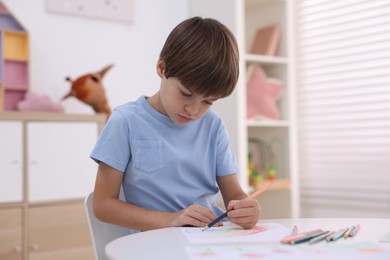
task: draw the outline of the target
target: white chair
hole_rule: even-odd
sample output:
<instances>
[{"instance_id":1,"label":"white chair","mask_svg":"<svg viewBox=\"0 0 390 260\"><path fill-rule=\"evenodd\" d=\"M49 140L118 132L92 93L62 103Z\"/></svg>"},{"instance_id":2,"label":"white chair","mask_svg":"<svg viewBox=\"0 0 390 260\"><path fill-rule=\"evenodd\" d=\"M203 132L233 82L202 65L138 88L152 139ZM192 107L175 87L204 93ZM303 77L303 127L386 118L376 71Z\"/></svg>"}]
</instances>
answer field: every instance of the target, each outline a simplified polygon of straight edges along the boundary
<instances>
[{"instance_id":1,"label":"white chair","mask_svg":"<svg viewBox=\"0 0 390 260\"><path fill-rule=\"evenodd\" d=\"M119 226L102 222L96 218L93 212L92 206L93 196L93 192L87 196L85 200L85 205L87 218L95 255L97 260L106 260L107 258L105 254L105 246L111 241L117 238L130 234L129 229Z\"/></svg>"}]
</instances>

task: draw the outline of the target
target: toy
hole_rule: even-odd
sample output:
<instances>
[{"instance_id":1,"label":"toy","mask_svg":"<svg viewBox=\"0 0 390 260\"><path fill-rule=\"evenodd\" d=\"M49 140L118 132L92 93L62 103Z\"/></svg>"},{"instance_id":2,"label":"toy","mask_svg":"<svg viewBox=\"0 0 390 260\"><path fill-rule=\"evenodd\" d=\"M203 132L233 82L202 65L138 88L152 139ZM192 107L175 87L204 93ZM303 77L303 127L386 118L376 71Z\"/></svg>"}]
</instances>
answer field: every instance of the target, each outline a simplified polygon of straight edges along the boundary
<instances>
[{"instance_id":1,"label":"toy","mask_svg":"<svg viewBox=\"0 0 390 260\"><path fill-rule=\"evenodd\" d=\"M105 75L113 66L112 64L105 67L100 71L94 73L90 73L83 75L72 81L69 76L65 79L71 83L71 91L62 98L63 100L71 96L75 97L86 104L90 105L96 113L105 113L108 118L111 113L111 108L109 107L102 81Z\"/></svg>"},{"instance_id":2,"label":"toy","mask_svg":"<svg viewBox=\"0 0 390 260\"><path fill-rule=\"evenodd\" d=\"M256 186L256 184L262 181L267 180L275 180L277 172L276 171L277 165L276 159L273 148L270 143L270 141L264 141L258 138L249 138L248 147L248 167L249 181L251 186Z\"/></svg>"},{"instance_id":3,"label":"toy","mask_svg":"<svg viewBox=\"0 0 390 260\"><path fill-rule=\"evenodd\" d=\"M277 101L282 95L283 86L280 80L272 78L268 78L261 67L257 65L253 65L248 73L249 75L247 85L247 118L252 118L254 117L277 120L280 119L280 114L277 105Z\"/></svg>"},{"instance_id":4,"label":"toy","mask_svg":"<svg viewBox=\"0 0 390 260\"><path fill-rule=\"evenodd\" d=\"M40 111L59 112L63 113L65 111L64 110L63 106L59 103L54 103L48 96L44 95L39 95L35 93L31 92L27 92L23 100L18 102L17 105L17 109L20 111L32 111L36 112Z\"/></svg>"}]
</instances>

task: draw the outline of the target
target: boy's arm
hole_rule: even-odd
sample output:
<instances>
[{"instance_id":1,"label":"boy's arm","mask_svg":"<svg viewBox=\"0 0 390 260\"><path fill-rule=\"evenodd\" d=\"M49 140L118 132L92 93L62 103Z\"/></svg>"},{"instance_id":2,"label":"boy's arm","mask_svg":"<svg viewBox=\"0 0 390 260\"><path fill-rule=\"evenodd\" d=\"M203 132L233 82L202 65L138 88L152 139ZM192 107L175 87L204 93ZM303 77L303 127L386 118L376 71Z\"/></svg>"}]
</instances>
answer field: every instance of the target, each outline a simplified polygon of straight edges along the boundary
<instances>
[{"instance_id":1,"label":"boy's arm","mask_svg":"<svg viewBox=\"0 0 390 260\"><path fill-rule=\"evenodd\" d=\"M95 216L102 221L142 231L166 227L189 225L203 227L216 217L210 210L198 205L193 205L178 212L164 212L148 210L119 200L120 187L122 183L123 173L100 161L96 180L94 192L93 208Z\"/></svg>"},{"instance_id":2,"label":"boy's arm","mask_svg":"<svg viewBox=\"0 0 390 260\"><path fill-rule=\"evenodd\" d=\"M229 202L232 200L239 200L247 198L248 196L242 189L237 177L237 174L232 174L230 175L217 177L217 183L223 197L225 206L227 207Z\"/></svg>"},{"instance_id":3,"label":"boy's arm","mask_svg":"<svg viewBox=\"0 0 390 260\"><path fill-rule=\"evenodd\" d=\"M245 228L251 228L255 226L258 221L260 217L260 205L256 199L247 199L248 195L243 191L240 185L236 174L232 174L232 175L217 177L217 182L219 187L227 209L229 211L228 216L229 220Z\"/></svg>"}]
</instances>

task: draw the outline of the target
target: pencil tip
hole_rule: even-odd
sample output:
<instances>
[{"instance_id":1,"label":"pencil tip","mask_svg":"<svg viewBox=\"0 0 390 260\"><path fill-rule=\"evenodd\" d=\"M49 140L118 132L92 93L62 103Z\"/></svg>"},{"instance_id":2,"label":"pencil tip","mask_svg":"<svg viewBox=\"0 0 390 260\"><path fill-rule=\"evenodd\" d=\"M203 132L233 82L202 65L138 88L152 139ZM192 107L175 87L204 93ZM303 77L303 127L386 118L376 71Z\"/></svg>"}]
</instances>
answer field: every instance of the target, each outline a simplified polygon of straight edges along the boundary
<instances>
[{"instance_id":1,"label":"pencil tip","mask_svg":"<svg viewBox=\"0 0 390 260\"><path fill-rule=\"evenodd\" d=\"M207 226L203 228L202 231L202 232L208 229L210 227Z\"/></svg>"}]
</instances>

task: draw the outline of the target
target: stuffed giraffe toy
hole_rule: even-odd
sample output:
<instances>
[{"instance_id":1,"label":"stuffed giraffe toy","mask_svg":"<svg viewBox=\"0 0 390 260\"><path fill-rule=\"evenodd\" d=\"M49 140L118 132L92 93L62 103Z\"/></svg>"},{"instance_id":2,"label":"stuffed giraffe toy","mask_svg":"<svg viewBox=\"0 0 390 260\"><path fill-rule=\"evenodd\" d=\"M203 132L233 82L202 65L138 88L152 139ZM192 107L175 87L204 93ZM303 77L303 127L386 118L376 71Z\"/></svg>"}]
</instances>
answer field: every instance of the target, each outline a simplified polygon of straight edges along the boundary
<instances>
[{"instance_id":1,"label":"stuffed giraffe toy","mask_svg":"<svg viewBox=\"0 0 390 260\"><path fill-rule=\"evenodd\" d=\"M102 81L105 75L113 66L112 64L105 67L101 70L97 72L91 73L86 74L79 77L75 80L71 80L69 76L65 79L71 83L71 88L70 92L63 97L63 100L71 96L75 97L86 104L90 105L96 113L104 113L109 117L111 113L111 109L108 103Z\"/></svg>"}]
</instances>

